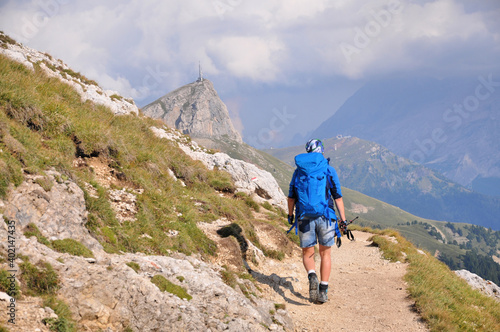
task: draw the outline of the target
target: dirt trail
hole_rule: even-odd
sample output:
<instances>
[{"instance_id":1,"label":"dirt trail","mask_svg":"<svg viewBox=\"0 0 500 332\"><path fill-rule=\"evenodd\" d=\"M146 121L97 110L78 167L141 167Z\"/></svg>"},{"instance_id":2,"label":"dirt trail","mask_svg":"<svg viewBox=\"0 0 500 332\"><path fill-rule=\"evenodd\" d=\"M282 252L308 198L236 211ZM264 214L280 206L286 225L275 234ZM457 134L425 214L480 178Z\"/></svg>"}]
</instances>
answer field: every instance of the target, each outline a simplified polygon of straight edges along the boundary
<instances>
[{"instance_id":1,"label":"dirt trail","mask_svg":"<svg viewBox=\"0 0 500 332\"><path fill-rule=\"evenodd\" d=\"M406 270L406 265L401 263L390 263L382 258L379 249L370 245L368 239L372 234L361 232L353 232L356 240L351 242L344 237L341 248L332 247L332 271L330 279L329 300L326 304L313 304L308 301L308 280L297 251L297 257L289 258L282 262L270 261L256 270L265 271L264 275L271 279L281 281L279 286L268 287L266 291L268 297L277 303L285 303L293 319L296 331L424 331L428 331L426 326L412 309L413 302L408 299L405 283L402 278ZM316 257L317 272L319 270L319 257Z\"/></svg>"}]
</instances>

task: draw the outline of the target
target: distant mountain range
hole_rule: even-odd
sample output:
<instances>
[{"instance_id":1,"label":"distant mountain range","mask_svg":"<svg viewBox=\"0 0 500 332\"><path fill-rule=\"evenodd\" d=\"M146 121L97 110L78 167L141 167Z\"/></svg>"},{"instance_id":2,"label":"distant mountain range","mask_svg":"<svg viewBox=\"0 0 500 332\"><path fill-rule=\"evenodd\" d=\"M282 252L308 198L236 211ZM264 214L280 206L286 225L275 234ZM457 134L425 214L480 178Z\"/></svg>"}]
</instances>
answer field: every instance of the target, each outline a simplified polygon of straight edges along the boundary
<instances>
[{"instance_id":1,"label":"distant mountain range","mask_svg":"<svg viewBox=\"0 0 500 332\"><path fill-rule=\"evenodd\" d=\"M353 137L348 138L332 138L324 140L325 150L325 156L331 158L331 165L337 169L342 185L393 205L422 218L455 222L462 222L485 226L493 229L500 230L498 219L500 212L500 198L489 196L474 192L448 179L437 172L403 157L398 156L381 145ZM294 165L293 157L305 151L302 145L288 148L265 150L270 154L289 164Z\"/></svg>"},{"instance_id":2,"label":"distant mountain range","mask_svg":"<svg viewBox=\"0 0 500 332\"><path fill-rule=\"evenodd\" d=\"M367 84L350 97L338 111L323 123L312 133L311 137L326 138L335 137L340 134L354 136L379 143L399 155L410 159L438 171L452 180L476 191L491 195L500 195L500 75L489 74L470 80L439 80L427 78L406 78L375 81Z\"/></svg>"}]
</instances>

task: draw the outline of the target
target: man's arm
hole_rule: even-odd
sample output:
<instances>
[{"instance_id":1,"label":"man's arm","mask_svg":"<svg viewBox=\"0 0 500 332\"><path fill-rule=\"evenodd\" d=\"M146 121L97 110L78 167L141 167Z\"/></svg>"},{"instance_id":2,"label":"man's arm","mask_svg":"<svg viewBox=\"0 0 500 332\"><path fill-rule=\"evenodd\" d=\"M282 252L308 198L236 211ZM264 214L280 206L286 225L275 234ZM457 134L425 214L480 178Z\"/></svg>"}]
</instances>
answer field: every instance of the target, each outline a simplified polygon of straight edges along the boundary
<instances>
[{"instance_id":1,"label":"man's arm","mask_svg":"<svg viewBox=\"0 0 500 332\"><path fill-rule=\"evenodd\" d=\"M288 197L288 201L287 199L288 205L288 214L289 216L293 215L294 208L296 200L294 199L296 198Z\"/></svg>"},{"instance_id":2,"label":"man's arm","mask_svg":"<svg viewBox=\"0 0 500 332\"><path fill-rule=\"evenodd\" d=\"M344 207L343 198L341 197L339 198L337 198L334 200L337 208L337 210L339 214L340 220L342 221L346 220Z\"/></svg>"}]
</instances>

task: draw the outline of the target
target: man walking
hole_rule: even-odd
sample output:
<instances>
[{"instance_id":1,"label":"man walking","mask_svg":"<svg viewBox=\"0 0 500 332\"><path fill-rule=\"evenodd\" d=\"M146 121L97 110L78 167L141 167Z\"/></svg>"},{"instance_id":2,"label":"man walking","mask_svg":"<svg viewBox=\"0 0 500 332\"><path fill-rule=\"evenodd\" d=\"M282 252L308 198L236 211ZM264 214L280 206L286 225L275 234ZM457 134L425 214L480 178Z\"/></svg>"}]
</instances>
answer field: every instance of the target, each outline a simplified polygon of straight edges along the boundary
<instances>
[{"instance_id":1,"label":"man walking","mask_svg":"<svg viewBox=\"0 0 500 332\"><path fill-rule=\"evenodd\" d=\"M340 233L336 221L336 216L334 210L334 201L341 221L346 220L343 201L338 176L334 168L328 164L329 160L325 159L323 155L324 149L322 142L316 139L312 139L305 144L307 153L296 155L295 160L297 167L290 183L288 198L288 223L297 226L299 233L300 245L302 249L303 263L308 274L309 284L309 297L312 302L326 303L328 299L327 295L331 266L331 248L335 242L335 235L337 235L337 245L340 246ZM319 243L319 252L321 260L320 267L320 274L321 282L319 282L316 272L314 256L316 243ZM294 224L294 207L296 208Z\"/></svg>"}]
</instances>

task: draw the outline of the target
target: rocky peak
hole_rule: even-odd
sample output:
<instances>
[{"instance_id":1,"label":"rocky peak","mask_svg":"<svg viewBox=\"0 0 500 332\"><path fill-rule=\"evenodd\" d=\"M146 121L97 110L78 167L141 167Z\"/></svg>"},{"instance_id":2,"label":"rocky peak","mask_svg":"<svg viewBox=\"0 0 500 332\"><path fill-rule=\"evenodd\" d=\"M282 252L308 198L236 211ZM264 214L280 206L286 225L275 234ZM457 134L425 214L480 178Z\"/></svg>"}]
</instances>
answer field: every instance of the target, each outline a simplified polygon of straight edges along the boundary
<instances>
[{"instance_id":1,"label":"rocky peak","mask_svg":"<svg viewBox=\"0 0 500 332\"><path fill-rule=\"evenodd\" d=\"M183 86L171 92L142 108L143 113L148 116L161 119L169 126L177 129L184 133L196 138L225 139L230 139L241 143L242 139L240 135L235 129L232 123L226 106L219 97L211 81L204 79Z\"/></svg>"}]
</instances>

